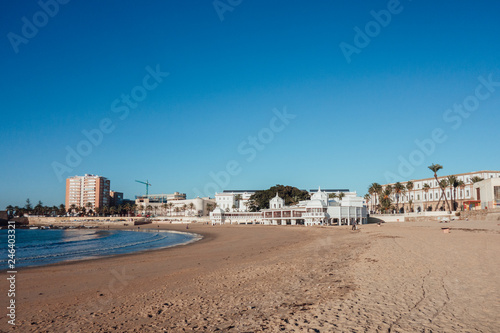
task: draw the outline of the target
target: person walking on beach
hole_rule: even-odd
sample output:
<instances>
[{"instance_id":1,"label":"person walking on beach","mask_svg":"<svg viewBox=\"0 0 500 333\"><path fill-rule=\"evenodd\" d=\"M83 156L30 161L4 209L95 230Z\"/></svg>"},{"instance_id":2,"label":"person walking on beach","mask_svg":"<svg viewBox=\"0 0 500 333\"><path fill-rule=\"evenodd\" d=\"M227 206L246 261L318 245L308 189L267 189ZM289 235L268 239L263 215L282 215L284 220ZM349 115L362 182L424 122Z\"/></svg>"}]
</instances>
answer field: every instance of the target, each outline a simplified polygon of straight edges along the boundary
<instances>
[{"instance_id":1,"label":"person walking on beach","mask_svg":"<svg viewBox=\"0 0 500 333\"><path fill-rule=\"evenodd\" d=\"M355 219L352 226L352 230L357 230L357 222Z\"/></svg>"}]
</instances>

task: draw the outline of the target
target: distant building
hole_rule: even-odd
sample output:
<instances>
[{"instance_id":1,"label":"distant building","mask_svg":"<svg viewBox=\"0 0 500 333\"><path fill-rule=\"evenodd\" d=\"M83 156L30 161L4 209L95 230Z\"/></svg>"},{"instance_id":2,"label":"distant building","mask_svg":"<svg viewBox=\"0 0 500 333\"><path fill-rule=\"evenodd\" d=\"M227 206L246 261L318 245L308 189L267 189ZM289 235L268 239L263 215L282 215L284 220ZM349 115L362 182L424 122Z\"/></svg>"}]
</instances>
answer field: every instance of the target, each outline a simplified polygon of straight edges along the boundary
<instances>
[{"instance_id":1,"label":"distant building","mask_svg":"<svg viewBox=\"0 0 500 333\"><path fill-rule=\"evenodd\" d=\"M257 191L253 190L225 190L221 193L216 193L215 198L217 206L226 211L237 211L244 212L248 211L248 204L250 197Z\"/></svg>"},{"instance_id":2,"label":"distant building","mask_svg":"<svg viewBox=\"0 0 500 333\"><path fill-rule=\"evenodd\" d=\"M400 212L407 212L414 211L418 212L425 211L448 210L441 189L433 176L423 179L411 180L413 184L413 188L411 191L407 190L403 193L398 195L392 193L391 198L393 203L399 202ZM454 188L448 186L445 190L446 199L450 202L452 195L456 206L454 210L460 209L463 205L465 210L469 207L474 207L474 202L476 199L473 192L474 188L472 178L476 176L485 179L500 178L500 171L479 171L457 174L453 175L459 180L463 181L464 185L460 187ZM374 211L379 202L377 195L372 195L368 203L370 210ZM448 176L437 176L438 180L447 179ZM400 183L406 187L408 181ZM395 183L391 183L393 187ZM386 184L383 187L390 185Z\"/></svg>"},{"instance_id":3,"label":"distant building","mask_svg":"<svg viewBox=\"0 0 500 333\"><path fill-rule=\"evenodd\" d=\"M118 206L122 204L123 202L123 192L110 191L110 206Z\"/></svg>"},{"instance_id":4,"label":"distant building","mask_svg":"<svg viewBox=\"0 0 500 333\"><path fill-rule=\"evenodd\" d=\"M123 199L122 202L122 206L127 204L132 205L136 204L135 203L135 200L127 199Z\"/></svg>"},{"instance_id":5,"label":"distant building","mask_svg":"<svg viewBox=\"0 0 500 333\"><path fill-rule=\"evenodd\" d=\"M66 197L65 202L66 210L70 209L71 205L75 205L77 207L87 207L88 202L92 204L92 210L98 207L109 206L110 204L110 180L104 177L88 174L83 175L85 176L75 176L66 179Z\"/></svg>"},{"instance_id":6,"label":"distant building","mask_svg":"<svg viewBox=\"0 0 500 333\"><path fill-rule=\"evenodd\" d=\"M141 196L137 196L135 202L138 208L138 211L143 214L150 214L158 216L208 216L210 205L215 207L215 199L203 198L185 199L187 194L176 192L173 194L164 194Z\"/></svg>"},{"instance_id":7,"label":"distant building","mask_svg":"<svg viewBox=\"0 0 500 333\"><path fill-rule=\"evenodd\" d=\"M170 201L185 200L186 200L186 194L184 193L174 192L176 193L168 194L152 194L146 195L136 196L136 205L139 201L139 203L146 203L150 204L159 203L166 203Z\"/></svg>"}]
</instances>

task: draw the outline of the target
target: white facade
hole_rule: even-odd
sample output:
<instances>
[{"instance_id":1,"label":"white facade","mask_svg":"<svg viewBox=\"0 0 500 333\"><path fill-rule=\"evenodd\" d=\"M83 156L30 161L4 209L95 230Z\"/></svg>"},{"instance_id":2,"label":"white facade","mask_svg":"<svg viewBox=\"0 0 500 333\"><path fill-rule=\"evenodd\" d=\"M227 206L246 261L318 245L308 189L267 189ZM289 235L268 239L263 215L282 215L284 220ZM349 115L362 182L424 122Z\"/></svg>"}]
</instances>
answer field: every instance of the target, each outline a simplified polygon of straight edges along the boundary
<instances>
[{"instance_id":1,"label":"white facade","mask_svg":"<svg viewBox=\"0 0 500 333\"><path fill-rule=\"evenodd\" d=\"M256 191L223 191L225 192L215 194L215 198L217 206L227 212L245 212L249 211L248 207L248 203L250 198Z\"/></svg>"},{"instance_id":2,"label":"white facade","mask_svg":"<svg viewBox=\"0 0 500 333\"><path fill-rule=\"evenodd\" d=\"M319 190L314 192L310 200L301 201L297 205L291 206L286 206L284 200L278 194L270 200L270 208L261 210L260 212L230 212L226 211L221 207L217 207L210 215L212 224L235 223L275 225L290 225L303 224L308 226L315 225L340 225L345 224L349 225L355 223L363 224L367 223L367 214L366 207L363 206L363 198L357 197L351 193L340 202L329 198L328 193Z\"/></svg>"},{"instance_id":3,"label":"white facade","mask_svg":"<svg viewBox=\"0 0 500 333\"><path fill-rule=\"evenodd\" d=\"M473 192L475 200L480 201L481 209L489 209L500 208L500 178L491 178L475 183Z\"/></svg>"},{"instance_id":4,"label":"white facade","mask_svg":"<svg viewBox=\"0 0 500 333\"><path fill-rule=\"evenodd\" d=\"M400 208L404 208L404 211L409 211L413 208L414 211L426 211L430 209L434 211L438 202L441 202L439 206L446 210L444 199L442 195L442 191L434 177L424 179L412 180L414 188L410 191L407 190L398 196L395 194L390 195L393 203L398 202ZM452 195L459 207L465 201L474 200L475 196L473 192L474 185L471 180L475 176L485 179L500 178L500 171L479 171L459 174L455 175L457 179L463 181L464 186L455 188L447 187L445 190L446 199L451 200ZM371 196L369 204L371 211L379 203L376 195ZM438 180L447 179L448 176L438 176ZM388 185L394 186L394 183L382 185L384 188ZM406 188L407 182L401 182ZM430 188L423 188L426 183ZM410 209L410 199L412 207Z\"/></svg>"},{"instance_id":5,"label":"white facade","mask_svg":"<svg viewBox=\"0 0 500 333\"><path fill-rule=\"evenodd\" d=\"M208 205L215 205L215 200L208 198L198 198L181 200L177 199L168 201L160 195L151 195L147 196L140 196L136 198L135 202L138 208L138 211L144 214L148 211L148 212L158 216L208 216ZM152 207L148 210L148 206Z\"/></svg>"}]
</instances>

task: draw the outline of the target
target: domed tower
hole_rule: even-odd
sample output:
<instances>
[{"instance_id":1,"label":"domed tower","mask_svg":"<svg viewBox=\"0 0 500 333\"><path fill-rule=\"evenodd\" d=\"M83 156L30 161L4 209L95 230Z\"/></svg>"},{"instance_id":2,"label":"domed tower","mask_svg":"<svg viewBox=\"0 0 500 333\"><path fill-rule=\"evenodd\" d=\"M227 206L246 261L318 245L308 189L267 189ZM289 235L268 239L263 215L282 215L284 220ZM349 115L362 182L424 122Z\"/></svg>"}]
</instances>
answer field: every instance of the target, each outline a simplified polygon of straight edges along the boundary
<instances>
[{"instance_id":1,"label":"domed tower","mask_svg":"<svg viewBox=\"0 0 500 333\"><path fill-rule=\"evenodd\" d=\"M317 192L315 193L311 196L311 200L319 200L326 204L327 206L328 202L328 194L325 192L321 191L321 188L319 187Z\"/></svg>"},{"instance_id":2,"label":"domed tower","mask_svg":"<svg viewBox=\"0 0 500 333\"><path fill-rule=\"evenodd\" d=\"M280 198L278 195L278 193L276 193L276 196L271 199L270 202L270 208L272 209L283 208L284 206L284 199Z\"/></svg>"}]
</instances>

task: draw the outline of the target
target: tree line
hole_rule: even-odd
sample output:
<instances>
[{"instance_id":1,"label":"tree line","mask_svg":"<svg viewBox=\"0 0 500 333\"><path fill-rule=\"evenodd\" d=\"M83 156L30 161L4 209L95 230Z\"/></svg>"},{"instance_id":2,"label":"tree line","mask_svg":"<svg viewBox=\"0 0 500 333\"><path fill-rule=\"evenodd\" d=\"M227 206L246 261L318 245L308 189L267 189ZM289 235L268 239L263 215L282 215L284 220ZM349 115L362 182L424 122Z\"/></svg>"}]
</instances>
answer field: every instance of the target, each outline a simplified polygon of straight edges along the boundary
<instances>
[{"instance_id":1,"label":"tree line","mask_svg":"<svg viewBox=\"0 0 500 333\"><path fill-rule=\"evenodd\" d=\"M155 214L172 215L179 215L179 213L190 214L194 213L198 214L201 212L195 212L195 205L191 203L179 206L171 202L162 204L160 207L157 206L126 203L122 205L95 207L90 201L83 206L79 206L72 204L67 210L64 204L57 206L46 206L40 201L34 207L29 198L28 198L24 207L8 205L6 211L10 218L17 217L22 217L26 215L49 216L64 216L68 215L77 216L113 216L117 215L122 216L129 216L134 215L138 212L143 212L148 215ZM216 204L208 203L206 207L209 212L213 211Z\"/></svg>"}]
</instances>

